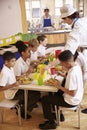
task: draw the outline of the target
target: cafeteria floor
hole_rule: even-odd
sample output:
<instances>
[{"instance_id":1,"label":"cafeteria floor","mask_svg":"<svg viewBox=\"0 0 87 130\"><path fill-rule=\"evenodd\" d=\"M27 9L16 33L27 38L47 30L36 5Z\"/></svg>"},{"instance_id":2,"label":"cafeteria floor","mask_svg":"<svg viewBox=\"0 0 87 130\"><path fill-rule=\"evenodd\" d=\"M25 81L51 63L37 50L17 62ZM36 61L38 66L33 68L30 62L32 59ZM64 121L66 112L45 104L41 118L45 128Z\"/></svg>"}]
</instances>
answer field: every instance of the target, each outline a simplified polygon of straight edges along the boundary
<instances>
[{"instance_id":1,"label":"cafeteria floor","mask_svg":"<svg viewBox=\"0 0 87 130\"><path fill-rule=\"evenodd\" d=\"M5 110L5 119L4 117L5 122L4 124L0 124L0 130L39 130L38 125L44 121L42 110L40 102L39 105L38 103L39 107L34 109L33 108L32 114L31 112L32 118L28 120L26 120L22 119L22 126L19 126L18 124L18 120L17 116L15 112L15 110ZM63 112L65 116L65 120L64 122L60 122L60 126L57 127L56 130L76 130L77 128L76 129L77 123L77 114L78 113L69 111L65 111ZM87 130L87 115L82 113L81 114L81 126L80 130ZM84 94L84 95L81 105L82 108L80 109L86 108L87 106L87 83L86 83ZM1 91L0 93L0 100L4 99L3 98L3 95Z\"/></svg>"}]
</instances>

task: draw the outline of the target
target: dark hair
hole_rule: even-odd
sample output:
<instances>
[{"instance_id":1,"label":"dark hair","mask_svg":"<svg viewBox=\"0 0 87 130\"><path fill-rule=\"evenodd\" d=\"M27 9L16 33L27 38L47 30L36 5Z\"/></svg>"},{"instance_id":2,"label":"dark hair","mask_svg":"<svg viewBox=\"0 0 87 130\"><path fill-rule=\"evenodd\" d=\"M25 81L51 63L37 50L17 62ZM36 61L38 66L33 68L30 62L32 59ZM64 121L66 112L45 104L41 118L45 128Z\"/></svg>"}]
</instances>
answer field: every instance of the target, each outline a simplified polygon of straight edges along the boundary
<instances>
[{"instance_id":1,"label":"dark hair","mask_svg":"<svg viewBox=\"0 0 87 130\"><path fill-rule=\"evenodd\" d=\"M37 38L37 39L40 44L40 41L44 41L46 37L45 35L39 35Z\"/></svg>"},{"instance_id":2,"label":"dark hair","mask_svg":"<svg viewBox=\"0 0 87 130\"><path fill-rule=\"evenodd\" d=\"M45 11L44 12L48 11L49 13L49 9L47 8L43 10Z\"/></svg>"},{"instance_id":3,"label":"dark hair","mask_svg":"<svg viewBox=\"0 0 87 130\"><path fill-rule=\"evenodd\" d=\"M79 54L77 50L76 51L74 55L74 62L76 60Z\"/></svg>"},{"instance_id":4,"label":"dark hair","mask_svg":"<svg viewBox=\"0 0 87 130\"><path fill-rule=\"evenodd\" d=\"M8 51L4 53L3 56L4 61L9 61L14 58L16 59L15 54L12 52Z\"/></svg>"},{"instance_id":5,"label":"dark hair","mask_svg":"<svg viewBox=\"0 0 87 130\"><path fill-rule=\"evenodd\" d=\"M20 40L16 42L15 45L17 48L21 46L22 45L24 45L24 42Z\"/></svg>"},{"instance_id":6,"label":"dark hair","mask_svg":"<svg viewBox=\"0 0 87 130\"><path fill-rule=\"evenodd\" d=\"M79 18L80 16L79 17L79 12L77 10L76 12L69 16L67 17L71 19Z\"/></svg>"},{"instance_id":7,"label":"dark hair","mask_svg":"<svg viewBox=\"0 0 87 130\"><path fill-rule=\"evenodd\" d=\"M18 52L21 54L23 52L25 52L28 47L27 48L27 44L26 46L23 41L20 40L16 42L16 47L18 48Z\"/></svg>"},{"instance_id":8,"label":"dark hair","mask_svg":"<svg viewBox=\"0 0 87 130\"><path fill-rule=\"evenodd\" d=\"M66 50L62 52L61 52L58 57L60 61L67 61L73 58L73 55L70 50Z\"/></svg>"}]
</instances>

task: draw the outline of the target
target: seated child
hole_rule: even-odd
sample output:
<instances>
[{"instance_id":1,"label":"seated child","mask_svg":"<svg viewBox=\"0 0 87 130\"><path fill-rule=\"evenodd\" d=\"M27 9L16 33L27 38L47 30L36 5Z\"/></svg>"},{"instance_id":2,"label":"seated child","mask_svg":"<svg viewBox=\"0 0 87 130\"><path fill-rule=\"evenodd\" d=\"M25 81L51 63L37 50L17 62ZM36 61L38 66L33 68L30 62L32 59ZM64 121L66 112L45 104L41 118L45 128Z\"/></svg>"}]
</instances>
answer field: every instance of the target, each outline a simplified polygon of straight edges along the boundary
<instances>
[{"instance_id":1,"label":"seated child","mask_svg":"<svg viewBox=\"0 0 87 130\"><path fill-rule=\"evenodd\" d=\"M28 45L30 49L31 56L30 57L30 64L34 66L38 65L39 62L38 57L37 49L39 45L39 43L37 39L32 39L28 42L29 44Z\"/></svg>"},{"instance_id":2,"label":"seated child","mask_svg":"<svg viewBox=\"0 0 87 130\"><path fill-rule=\"evenodd\" d=\"M46 55L46 46L48 42L47 37L44 35L40 35L37 37L38 43L39 41L39 46L37 50L38 54L38 57L43 59L44 58L49 58L50 53L47 53Z\"/></svg>"},{"instance_id":3,"label":"seated child","mask_svg":"<svg viewBox=\"0 0 87 130\"><path fill-rule=\"evenodd\" d=\"M66 50L64 51L59 54L59 58L61 65L67 69L68 71L66 78L65 86L63 87L59 81L58 80L54 80L56 81L52 83L53 86L64 92L64 94L63 95L59 95L56 93L53 94L55 95L49 95L42 97L42 107L45 120L46 119L47 119L44 123L39 125L39 128L42 129L46 130L47 129L56 129L57 125L55 121L55 119L52 112L51 106L54 105L66 107L74 107L78 105L82 100L84 91L83 84L83 80L81 67L75 62L74 61L74 57L72 53L68 50ZM78 75L79 73L79 77Z\"/></svg>"},{"instance_id":4,"label":"seated child","mask_svg":"<svg viewBox=\"0 0 87 130\"><path fill-rule=\"evenodd\" d=\"M21 56L19 59L18 58L14 66L14 72L17 78L17 79L21 77L22 76L28 76L33 70L33 69L30 65L30 54L31 56L30 52L30 48L26 45L22 43L20 46L20 43L22 41L17 42L18 53L19 52ZM29 112L35 107L37 102L39 101L40 97L40 92L34 91L28 91L28 97L29 101L28 106L28 110ZM24 100L22 104L23 104L23 110L24 108ZM24 113L23 111L23 115L24 117ZM24 91L23 94L21 95L24 95Z\"/></svg>"},{"instance_id":5,"label":"seated child","mask_svg":"<svg viewBox=\"0 0 87 130\"><path fill-rule=\"evenodd\" d=\"M14 97L18 90L11 89L18 86L18 81L17 83L16 78L14 74L13 67L15 63L16 59L14 54L12 52L8 51L4 53L3 56L4 64L0 74L0 91L4 90L5 98L8 99L14 99Z\"/></svg>"}]
</instances>

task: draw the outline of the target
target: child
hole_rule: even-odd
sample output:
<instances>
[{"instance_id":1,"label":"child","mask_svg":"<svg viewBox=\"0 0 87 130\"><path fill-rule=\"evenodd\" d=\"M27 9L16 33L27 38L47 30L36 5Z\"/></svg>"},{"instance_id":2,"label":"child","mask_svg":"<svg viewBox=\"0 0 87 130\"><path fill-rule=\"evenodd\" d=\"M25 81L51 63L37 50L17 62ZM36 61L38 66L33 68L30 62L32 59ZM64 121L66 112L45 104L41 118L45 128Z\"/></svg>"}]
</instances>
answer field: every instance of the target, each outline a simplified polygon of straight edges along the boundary
<instances>
[{"instance_id":1,"label":"child","mask_svg":"<svg viewBox=\"0 0 87 130\"><path fill-rule=\"evenodd\" d=\"M16 94L18 90L11 89L18 86L18 82L16 82L16 79L14 74L13 67L15 63L16 59L14 54L12 52L8 51L3 54L4 65L1 71L0 76L0 91L4 90L5 98L8 99L14 99L15 95Z\"/></svg>"},{"instance_id":2,"label":"child","mask_svg":"<svg viewBox=\"0 0 87 130\"><path fill-rule=\"evenodd\" d=\"M52 82L52 86L53 85L64 92L64 94L60 96L56 93L53 95L48 95L43 97L42 100L42 105L44 117L48 120L44 123L39 125L39 128L42 129L56 129L57 125L55 122L55 120L51 110L51 106L54 105L66 107L74 107L80 103L83 97L83 90L84 92L83 84L83 80L81 68L79 65L74 62L74 58L72 53L68 50L61 52L59 56L59 58L61 65L65 67L68 71L66 78L65 88L64 86L63 88L58 80L55 80L55 82Z\"/></svg>"},{"instance_id":3,"label":"child","mask_svg":"<svg viewBox=\"0 0 87 130\"><path fill-rule=\"evenodd\" d=\"M31 73L32 69L29 68L30 64L30 58L29 60L30 56L30 50L27 45L25 45L23 41L17 41L16 44L16 46L20 55L20 59L19 57L17 61L16 62L16 63L14 67L14 71L17 78L20 78L20 76L25 75Z\"/></svg>"},{"instance_id":4,"label":"child","mask_svg":"<svg viewBox=\"0 0 87 130\"><path fill-rule=\"evenodd\" d=\"M16 47L18 48L18 52L19 52L21 56L16 62L14 67L14 71L17 78L20 78L22 76L28 76L30 72L31 73L32 72L32 68L30 68L30 58L29 60L30 56L30 48L24 44L23 45L22 43L20 47L20 40L18 43L17 41L17 46ZM29 101L28 105L28 109L29 113L35 106L36 108L36 104L40 98L40 92L34 91L28 91L28 97ZM23 109L23 116L24 116L24 110ZM24 92L21 94L24 95ZM23 107L23 108L24 109L24 105ZM24 102L22 103L24 104Z\"/></svg>"},{"instance_id":5,"label":"child","mask_svg":"<svg viewBox=\"0 0 87 130\"><path fill-rule=\"evenodd\" d=\"M84 84L85 86L85 82L87 79L87 64L86 59L82 52L81 52L77 50L74 55L74 60L81 66L83 77Z\"/></svg>"},{"instance_id":6,"label":"child","mask_svg":"<svg viewBox=\"0 0 87 130\"><path fill-rule=\"evenodd\" d=\"M44 58L48 58L49 56L49 52L47 55L46 52L46 46L48 42L47 37L45 35L41 35L37 37L37 41L38 40L40 45L39 46L37 50L38 54L38 58L39 56L41 58L42 56L42 60Z\"/></svg>"},{"instance_id":7,"label":"child","mask_svg":"<svg viewBox=\"0 0 87 130\"><path fill-rule=\"evenodd\" d=\"M38 49L39 43L37 39L31 39L29 42L28 46L29 46L31 54L30 59L30 64L33 65L37 65L39 61L38 58L37 47Z\"/></svg>"}]
</instances>

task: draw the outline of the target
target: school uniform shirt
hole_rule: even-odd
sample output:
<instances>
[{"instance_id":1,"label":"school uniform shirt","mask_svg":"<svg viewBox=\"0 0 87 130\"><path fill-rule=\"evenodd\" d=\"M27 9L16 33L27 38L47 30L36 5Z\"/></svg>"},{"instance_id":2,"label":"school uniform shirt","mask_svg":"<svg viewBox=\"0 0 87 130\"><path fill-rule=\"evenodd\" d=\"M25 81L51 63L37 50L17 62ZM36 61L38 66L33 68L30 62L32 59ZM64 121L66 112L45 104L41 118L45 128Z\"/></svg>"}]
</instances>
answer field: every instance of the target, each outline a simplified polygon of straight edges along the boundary
<instances>
[{"instance_id":1,"label":"school uniform shirt","mask_svg":"<svg viewBox=\"0 0 87 130\"><path fill-rule=\"evenodd\" d=\"M38 56L45 56L46 52L46 47L40 44L37 50Z\"/></svg>"},{"instance_id":2,"label":"school uniform shirt","mask_svg":"<svg viewBox=\"0 0 87 130\"><path fill-rule=\"evenodd\" d=\"M64 98L65 102L67 102L69 104L73 105L77 105L82 101L84 88L83 87L83 80L81 67L77 64L75 66L70 69L67 75L66 80L65 87L70 90L76 90L76 92L75 96L71 96L66 93L64 93Z\"/></svg>"},{"instance_id":3,"label":"school uniform shirt","mask_svg":"<svg viewBox=\"0 0 87 130\"><path fill-rule=\"evenodd\" d=\"M6 87L4 86L12 84L16 82L15 74L14 73L13 68L8 68L8 67L4 65L0 74L0 86ZM9 89L4 91L5 97L7 99L13 99L15 95L18 90L15 90ZM15 86L14 85L14 87L15 87Z\"/></svg>"},{"instance_id":4,"label":"school uniform shirt","mask_svg":"<svg viewBox=\"0 0 87 130\"><path fill-rule=\"evenodd\" d=\"M87 73L86 75L87 71L87 65L86 60L83 54L84 53L78 52L79 55L78 56L76 60L77 63L82 67L84 71L83 80L87 80Z\"/></svg>"},{"instance_id":5,"label":"school uniform shirt","mask_svg":"<svg viewBox=\"0 0 87 130\"><path fill-rule=\"evenodd\" d=\"M87 49L84 49L83 52L84 58L85 56L86 68L87 66ZM87 68L86 71L84 75L84 81L86 81L87 79Z\"/></svg>"},{"instance_id":6,"label":"school uniform shirt","mask_svg":"<svg viewBox=\"0 0 87 130\"><path fill-rule=\"evenodd\" d=\"M16 62L14 66L14 72L16 76L20 76L28 71L30 63L30 59L27 59L26 62L24 61L22 57L20 57Z\"/></svg>"},{"instance_id":7,"label":"school uniform shirt","mask_svg":"<svg viewBox=\"0 0 87 130\"><path fill-rule=\"evenodd\" d=\"M51 15L50 14L47 18L45 15L41 18L41 21L42 27L49 27L53 25L54 23L54 21Z\"/></svg>"},{"instance_id":8,"label":"school uniform shirt","mask_svg":"<svg viewBox=\"0 0 87 130\"><path fill-rule=\"evenodd\" d=\"M69 34L65 47L64 51L65 50L70 50L74 55L75 53L75 52L79 46L82 47L87 47L87 17L83 17L85 18L79 18L74 24L74 26L72 30Z\"/></svg>"},{"instance_id":9,"label":"school uniform shirt","mask_svg":"<svg viewBox=\"0 0 87 130\"><path fill-rule=\"evenodd\" d=\"M38 59L38 55L37 51L33 52L32 50L31 52L30 61L37 60Z\"/></svg>"},{"instance_id":10,"label":"school uniform shirt","mask_svg":"<svg viewBox=\"0 0 87 130\"><path fill-rule=\"evenodd\" d=\"M84 49L82 53L83 53L84 57L85 57L86 63L87 65L87 49Z\"/></svg>"}]
</instances>

